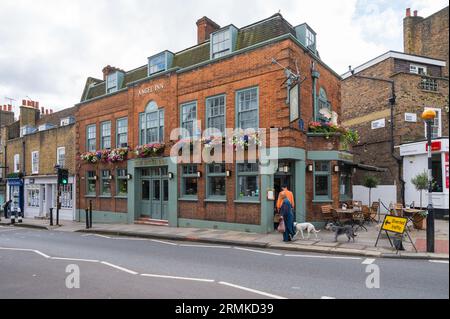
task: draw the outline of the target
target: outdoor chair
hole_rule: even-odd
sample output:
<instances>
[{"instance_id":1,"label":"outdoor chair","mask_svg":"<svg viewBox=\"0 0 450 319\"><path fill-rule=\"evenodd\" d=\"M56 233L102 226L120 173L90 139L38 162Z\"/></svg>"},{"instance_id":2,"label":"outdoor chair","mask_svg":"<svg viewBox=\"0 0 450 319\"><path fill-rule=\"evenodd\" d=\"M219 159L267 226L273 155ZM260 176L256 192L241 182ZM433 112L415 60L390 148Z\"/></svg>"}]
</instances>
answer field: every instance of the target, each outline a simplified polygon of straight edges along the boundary
<instances>
[{"instance_id":1,"label":"outdoor chair","mask_svg":"<svg viewBox=\"0 0 450 319\"><path fill-rule=\"evenodd\" d=\"M323 220L328 223L329 222L335 222L336 220L334 210L332 206L331 205L321 206L321 212Z\"/></svg>"},{"instance_id":2,"label":"outdoor chair","mask_svg":"<svg viewBox=\"0 0 450 319\"><path fill-rule=\"evenodd\" d=\"M361 228L367 231L369 230L364 226L364 224L366 220L364 213L362 211L360 212L356 212L354 213L352 218L353 220L353 226L357 225L356 231L357 231Z\"/></svg>"},{"instance_id":3,"label":"outdoor chair","mask_svg":"<svg viewBox=\"0 0 450 319\"><path fill-rule=\"evenodd\" d=\"M378 223L378 221L377 219L380 206L380 203L378 202L373 202L371 207L369 208L370 214L370 222L373 222Z\"/></svg>"}]
</instances>

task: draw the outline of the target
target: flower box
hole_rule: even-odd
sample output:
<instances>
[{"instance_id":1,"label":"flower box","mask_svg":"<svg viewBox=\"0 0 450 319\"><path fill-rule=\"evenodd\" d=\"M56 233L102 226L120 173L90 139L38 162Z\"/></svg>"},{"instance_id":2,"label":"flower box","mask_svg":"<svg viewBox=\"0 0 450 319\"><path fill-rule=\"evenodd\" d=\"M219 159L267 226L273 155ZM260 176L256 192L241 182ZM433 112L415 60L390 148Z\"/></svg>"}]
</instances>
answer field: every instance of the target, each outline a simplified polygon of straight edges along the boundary
<instances>
[{"instance_id":1,"label":"flower box","mask_svg":"<svg viewBox=\"0 0 450 319\"><path fill-rule=\"evenodd\" d=\"M147 144L136 147L134 151L135 155L139 158L158 157L160 157L164 152L165 148L165 144L158 143L155 143L151 144Z\"/></svg>"}]
</instances>

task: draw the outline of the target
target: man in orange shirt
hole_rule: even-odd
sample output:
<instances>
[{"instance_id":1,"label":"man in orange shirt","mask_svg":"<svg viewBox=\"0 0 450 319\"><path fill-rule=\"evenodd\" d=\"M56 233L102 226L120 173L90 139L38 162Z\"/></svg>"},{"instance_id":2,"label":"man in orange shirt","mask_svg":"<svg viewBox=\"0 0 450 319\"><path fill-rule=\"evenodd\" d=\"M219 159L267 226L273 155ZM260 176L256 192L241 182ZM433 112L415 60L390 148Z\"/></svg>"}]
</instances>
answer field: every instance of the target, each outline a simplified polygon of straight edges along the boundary
<instances>
[{"instance_id":1,"label":"man in orange shirt","mask_svg":"<svg viewBox=\"0 0 450 319\"><path fill-rule=\"evenodd\" d=\"M282 187L282 191L280 193L282 192L285 193L286 197L290 202L292 206L293 209L295 209L295 207L294 196L292 192L288 190L288 186L287 185L283 185ZM277 210L280 211L283 201L283 199L279 195L277 202Z\"/></svg>"}]
</instances>

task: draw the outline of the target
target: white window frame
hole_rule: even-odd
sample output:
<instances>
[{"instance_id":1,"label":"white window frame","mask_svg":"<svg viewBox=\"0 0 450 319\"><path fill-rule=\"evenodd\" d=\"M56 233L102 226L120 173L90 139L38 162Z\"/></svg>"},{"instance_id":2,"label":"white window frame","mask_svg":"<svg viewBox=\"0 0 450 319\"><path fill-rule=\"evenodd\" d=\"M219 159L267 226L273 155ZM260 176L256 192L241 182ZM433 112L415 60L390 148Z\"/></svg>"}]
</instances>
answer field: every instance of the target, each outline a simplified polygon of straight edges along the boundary
<instances>
[{"instance_id":1,"label":"white window frame","mask_svg":"<svg viewBox=\"0 0 450 319\"><path fill-rule=\"evenodd\" d=\"M35 151L31 152L31 154L32 174L38 174L39 172L39 151Z\"/></svg>"},{"instance_id":2,"label":"white window frame","mask_svg":"<svg viewBox=\"0 0 450 319\"><path fill-rule=\"evenodd\" d=\"M218 58L224 56L225 56L232 52L232 37L231 28L221 30L211 35L211 55L212 59Z\"/></svg>"},{"instance_id":3,"label":"white window frame","mask_svg":"<svg viewBox=\"0 0 450 319\"><path fill-rule=\"evenodd\" d=\"M109 149L108 150L112 148L112 122L110 121L106 121L101 123L100 124L100 138L101 148L102 150L107 149ZM105 144L109 143L109 145ZM105 147L108 146L110 147Z\"/></svg>"},{"instance_id":4,"label":"white window frame","mask_svg":"<svg viewBox=\"0 0 450 319\"><path fill-rule=\"evenodd\" d=\"M422 65L414 64L410 64L410 73L422 75L426 75L427 73L427 67ZM420 69L424 70L423 71L423 73L420 72Z\"/></svg>"},{"instance_id":5,"label":"white window frame","mask_svg":"<svg viewBox=\"0 0 450 319\"><path fill-rule=\"evenodd\" d=\"M20 154L15 154L14 157L14 173L19 173L20 171Z\"/></svg>"},{"instance_id":6,"label":"white window frame","mask_svg":"<svg viewBox=\"0 0 450 319\"><path fill-rule=\"evenodd\" d=\"M165 71L167 70L167 56L166 52L157 55L150 58L149 57L148 74L150 75ZM161 68L162 64L164 66Z\"/></svg>"},{"instance_id":7,"label":"white window frame","mask_svg":"<svg viewBox=\"0 0 450 319\"><path fill-rule=\"evenodd\" d=\"M187 139L190 138L196 137L197 133L198 106L197 101L191 101L193 102L189 102L181 104L180 109L180 114L181 128L184 128L183 132L182 137ZM191 123L192 125L192 132L189 132L189 134L186 134L186 131L189 131L186 126L186 125ZM189 115L187 114L194 115L195 113L195 117L196 118L192 117L186 120L185 115ZM188 108L192 111L188 112L185 112L185 108Z\"/></svg>"},{"instance_id":8,"label":"white window frame","mask_svg":"<svg viewBox=\"0 0 450 319\"><path fill-rule=\"evenodd\" d=\"M65 147L58 147L56 152L57 156L56 160L57 164L58 165L62 168L64 168L65 164ZM63 164L61 166L61 161L60 156L62 152L64 156Z\"/></svg>"},{"instance_id":9,"label":"white window frame","mask_svg":"<svg viewBox=\"0 0 450 319\"><path fill-rule=\"evenodd\" d=\"M438 108L425 107L425 111L430 110L432 110L436 112L437 116L435 120L435 122L433 126L434 128L436 125L436 119L438 122L438 136L432 136L433 139L441 138L442 136L442 109ZM424 125L425 135L425 139L427 136L427 127L428 126Z\"/></svg>"},{"instance_id":10,"label":"white window frame","mask_svg":"<svg viewBox=\"0 0 450 319\"><path fill-rule=\"evenodd\" d=\"M116 92L118 89L118 72L114 72L114 73L107 75L106 80L106 92L107 94Z\"/></svg>"},{"instance_id":11,"label":"white window frame","mask_svg":"<svg viewBox=\"0 0 450 319\"><path fill-rule=\"evenodd\" d=\"M259 129L259 120L260 122L259 115L259 87L253 87L246 89L236 91L236 127L240 129L255 129L255 130ZM247 113L252 113L256 113L256 127L241 127L242 121L242 115ZM252 99L245 99L245 95L243 101L241 101L241 96L252 92L254 89L256 92L256 106L251 106L250 103L248 108L246 108L246 104L255 101ZM249 123L249 120L245 121Z\"/></svg>"},{"instance_id":12,"label":"white window frame","mask_svg":"<svg viewBox=\"0 0 450 319\"><path fill-rule=\"evenodd\" d=\"M314 47L315 45L316 37L312 31L308 28L306 28L306 32L305 39L306 46L307 48Z\"/></svg>"}]
</instances>

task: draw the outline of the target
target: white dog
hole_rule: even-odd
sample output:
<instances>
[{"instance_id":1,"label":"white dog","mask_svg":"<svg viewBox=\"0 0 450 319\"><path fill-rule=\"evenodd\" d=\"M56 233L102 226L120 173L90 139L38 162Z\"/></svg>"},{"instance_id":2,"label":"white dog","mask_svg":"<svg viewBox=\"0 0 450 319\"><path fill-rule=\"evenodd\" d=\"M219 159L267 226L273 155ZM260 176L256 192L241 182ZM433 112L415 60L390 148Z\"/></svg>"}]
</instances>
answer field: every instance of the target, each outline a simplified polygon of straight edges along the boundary
<instances>
[{"instance_id":1,"label":"white dog","mask_svg":"<svg viewBox=\"0 0 450 319\"><path fill-rule=\"evenodd\" d=\"M316 239L318 239L317 234L321 232L317 230L316 230L314 225L310 223L294 223L294 225L296 232L296 237L300 232L301 234L302 239L305 239L304 235L304 231L308 231L308 235L307 239L310 239L310 234L313 233Z\"/></svg>"}]
</instances>

